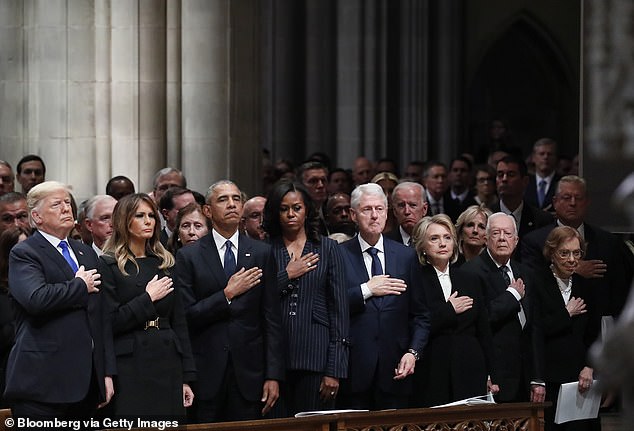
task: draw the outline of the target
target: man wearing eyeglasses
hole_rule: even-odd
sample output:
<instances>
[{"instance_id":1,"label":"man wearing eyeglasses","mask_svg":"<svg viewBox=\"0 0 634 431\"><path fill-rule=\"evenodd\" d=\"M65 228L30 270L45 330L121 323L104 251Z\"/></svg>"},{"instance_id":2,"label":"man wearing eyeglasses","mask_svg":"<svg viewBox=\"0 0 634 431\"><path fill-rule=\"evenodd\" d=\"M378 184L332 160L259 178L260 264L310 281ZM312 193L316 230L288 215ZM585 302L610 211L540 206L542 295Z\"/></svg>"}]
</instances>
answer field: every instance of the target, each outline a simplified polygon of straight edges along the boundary
<instances>
[{"instance_id":1,"label":"man wearing eyeglasses","mask_svg":"<svg viewBox=\"0 0 634 431\"><path fill-rule=\"evenodd\" d=\"M10 192L0 196L0 233L12 227L19 227L28 228L29 226L28 212L26 198L23 194L15 192Z\"/></svg>"},{"instance_id":2,"label":"man wearing eyeglasses","mask_svg":"<svg viewBox=\"0 0 634 431\"><path fill-rule=\"evenodd\" d=\"M266 198L261 196L256 196L251 198L244 203L243 210L240 222L240 232L251 238L258 240L265 240L267 235L262 226L264 208L266 203Z\"/></svg>"},{"instance_id":3,"label":"man wearing eyeglasses","mask_svg":"<svg viewBox=\"0 0 634 431\"><path fill-rule=\"evenodd\" d=\"M522 262L533 268L539 269L549 264L545 259L542 252L548 234L557 226L568 226L578 230L587 245L587 250L585 258L580 260L575 272L588 280L589 284L598 292L599 305L603 316L618 316L627 297L632 276L632 270L626 262L627 251L623 242L609 232L585 222L585 216L590 203L585 180L579 176L564 176L559 180L553 200L553 205L556 216L555 221L527 235L522 239L521 256Z\"/></svg>"},{"instance_id":4,"label":"man wearing eyeglasses","mask_svg":"<svg viewBox=\"0 0 634 431\"><path fill-rule=\"evenodd\" d=\"M512 216L499 212L488 217L486 229L487 248L475 258L460 267L473 277L474 283L478 284L485 297L494 344L493 367L497 374L496 382L501 390L495 396L497 402L544 402L546 389L543 378L543 334L536 315L534 282L527 268L511 258L519 240L515 221Z\"/></svg>"},{"instance_id":5,"label":"man wearing eyeglasses","mask_svg":"<svg viewBox=\"0 0 634 431\"><path fill-rule=\"evenodd\" d=\"M356 187L351 196L351 215L359 230L359 235L341 245L345 264L350 310L350 330L351 342L349 364L349 378L342 385L340 393L340 408L371 409L408 408L408 398L413 388L413 381L410 376L414 373L417 360L428 340L430 322L424 294L425 289L420 284L420 265L413 249L383 236L382 232L387 220L387 199L381 187L373 182Z\"/></svg>"}]
</instances>

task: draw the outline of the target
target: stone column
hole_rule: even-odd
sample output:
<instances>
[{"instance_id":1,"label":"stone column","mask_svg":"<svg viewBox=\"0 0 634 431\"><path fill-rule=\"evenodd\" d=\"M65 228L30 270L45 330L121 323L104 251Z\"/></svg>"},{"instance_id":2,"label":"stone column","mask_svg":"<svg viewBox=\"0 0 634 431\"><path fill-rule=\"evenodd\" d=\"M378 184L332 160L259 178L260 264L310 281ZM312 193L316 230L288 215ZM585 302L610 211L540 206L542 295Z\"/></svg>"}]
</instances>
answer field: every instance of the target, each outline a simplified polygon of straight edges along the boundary
<instances>
[{"instance_id":1,"label":"stone column","mask_svg":"<svg viewBox=\"0 0 634 431\"><path fill-rule=\"evenodd\" d=\"M369 1L352 0L337 3L337 33L338 37L337 54L337 159L342 166L351 166L357 156L364 155L372 159L384 154L387 146L386 137L386 24L387 7L384 0L375 0Z\"/></svg>"},{"instance_id":2,"label":"stone column","mask_svg":"<svg viewBox=\"0 0 634 431\"><path fill-rule=\"evenodd\" d=\"M183 0L181 13L182 55L182 81L181 85L182 103L182 166L188 178L189 186L197 190L205 190L214 181L230 177L230 155L228 150L229 132L229 73L228 60L230 3L226 0Z\"/></svg>"},{"instance_id":3,"label":"stone column","mask_svg":"<svg viewBox=\"0 0 634 431\"><path fill-rule=\"evenodd\" d=\"M461 36L462 26L463 7L462 0L445 0L436 3L437 11L435 16L438 40L436 44L436 55L433 59L436 65L430 64L435 70L435 81L438 86L435 90L435 98L429 99L435 110L434 120L430 149L435 150L428 155L448 163L456 154L462 130L456 125L461 125L460 117L462 96L461 92L462 72L462 66L461 62L463 49Z\"/></svg>"}]
</instances>

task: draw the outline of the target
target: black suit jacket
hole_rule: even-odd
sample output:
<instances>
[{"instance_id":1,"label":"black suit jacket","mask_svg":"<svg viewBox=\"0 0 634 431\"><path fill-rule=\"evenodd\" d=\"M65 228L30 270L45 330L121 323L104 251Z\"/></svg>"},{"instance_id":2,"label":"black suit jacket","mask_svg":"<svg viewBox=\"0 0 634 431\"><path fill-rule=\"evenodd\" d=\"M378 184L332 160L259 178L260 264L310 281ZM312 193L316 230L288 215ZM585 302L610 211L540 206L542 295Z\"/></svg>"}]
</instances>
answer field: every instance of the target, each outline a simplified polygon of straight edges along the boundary
<instances>
[{"instance_id":1,"label":"black suit jacket","mask_svg":"<svg viewBox=\"0 0 634 431\"><path fill-rule=\"evenodd\" d=\"M279 269L277 279L281 308L282 322L287 335L286 346L286 369L314 371L330 377L346 378L348 373L349 306L345 281L345 268L337 242L322 236L319 243L306 242L302 255L312 252L318 254L320 259L315 268L297 279L289 280L286 268L291 259L282 240L278 238L272 241L272 249Z\"/></svg>"},{"instance_id":2,"label":"black suit jacket","mask_svg":"<svg viewBox=\"0 0 634 431\"><path fill-rule=\"evenodd\" d=\"M432 266L426 265L422 270L422 284L425 288L431 319L431 330L429 340L415 371L416 390L413 397L417 399L416 406L429 406L442 404L474 396L486 395L487 376L491 374L492 382L497 382L495 373L492 366L493 341L485 302L479 287L471 281L467 273L452 266L449 271L452 287L452 293L457 292L459 296L470 296L473 300L473 308L457 315L451 303L445 300L441 285L435 270Z\"/></svg>"},{"instance_id":3,"label":"black suit jacket","mask_svg":"<svg viewBox=\"0 0 634 431\"><path fill-rule=\"evenodd\" d=\"M594 225L584 224L584 239L587 245L585 260L601 259L607 264L607 271L603 277L586 280L586 284L595 291L599 309L602 315L619 316L628 296L631 282L631 269L627 261L627 256L629 252L623 242L616 236ZM555 222L532 232L521 240L521 262L535 269L540 269L549 264L543 256L543 249L547 237L553 229L558 226Z\"/></svg>"},{"instance_id":4,"label":"black suit jacket","mask_svg":"<svg viewBox=\"0 0 634 431\"><path fill-rule=\"evenodd\" d=\"M284 375L284 348L280 314L279 297L276 281L276 266L269 244L240 235L237 256L237 269L258 267L264 271L261 282L250 290L228 302L223 291L227 284L227 279L211 233L191 245L181 248L177 254L174 275L175 286L182 294L197 371L196 396L202 400L209 400L218 393L230 358L234 368L239 389L243 397L253 402L261 398L264 380L282 380Z\"/></svg>"},{"instance_id":5,"label":"black suit jacket","mask_svg":"<svg viewBox=\"0 0 634 431\"><path fill-rule=\"evenodd\" d=\"M406 281L407 290L400 295L389 295L382 298L373 298L363 299L361 285L369 280L358 237L341 244L346 270L348 295L350 308L350 331L351 341L348 384L352 393L365 392L375 383L383 392L406 395L410 393L412 386L412 380L410 376L402 380L394 380L394 370L403 355L411 348L421 353L429 337L429 314L426 303L424 288L420 280L420 267L413 249L388 239L384 237L385 267L384 273ZM372 380L376 370L378 374L377 382Z\"/></svg>"},{"instance_id":6,"label":"black suit jacket","mask_svg":"<svg viewBox=\"0 0 634 431\"><path fill-rule=\"evenodd\" d=\"M544 201L542 205L539 205L537 180L535 175L529 175L529 182L524 195L524 201L537 208L547 211L552 211L552 199L555 193L556 187L557 189L557 184L561 176L555 174L552 180L546 193Z\"/></svg>"},{"instance_id":7,"label":"black suit jacket","mask_svg":"<svg viewBox=\"0 0 634 431\"><path fill-rule=\"evenodd\" d=\"M528 269L512 259L510 263L515 278L522 278L525 284L525 297L520 301L526 316L526 324L523 329L517 316L520 309L520 302L507 290L507 286L499 269L486 250L478 256L460 267L472 276L472 280L480 286L487 304L489 319L493 336L494 350L493 366L498 376L496 383L500 386L500 391L496 398L501 401L512 401L520 399L528 399L530 381L543 380L543 336L538 315L538 304L535 291L535 282Z\"/></svg>"},{"instance_id":8,"label":"black suit jacket","mask_svg":"<svg viewBox=\"0 0 634 431\"><path fill-rule=\"evenodd\" d=\"M397 224L396 228L384 234L384 238L387 238L399 243L405 245L404 240L400 231L400 228Z\"/></svg>"},{"instance_id":9,"label":"black suit jacket","mask_svg":"<svg viewBox=\"0 0 634 431\"><path fill-rule=\"evenodd\" d=\"M521 217L520 224L518 228L518 234L520 239L530 232L544 226L552 223L553 219L552 215L531 205L524 201ZM499 202L490 208L494 213L501 211ZM514 256L516 257L520 255L517 248Z\"/></svg>"},{"instance_id":10,"label":"black suit jacket","mask_svg":"<svg viewBox=\"0 0 634 431\"><path fill-rule=\"evenodd\" d=\"M539 273L540 281L537 290L540 300L540 318L543 324L545 361L544 376L546 381L560 384L566 382L577 381L579 373L584 367L589 365L588 351L599 335L601 322L601 318L592 289L588 287L584 279L577 275L573 275L571 297L582 298L586 305L586 313L571 317L565 307L561 292L551 271L544 267Z\"/></svg>"},{"instance_id":11,"label":"black suit jacket","mask_svg":"<svg viewBox=\"0 0 634 431\"><path fill-rule=\"evenodd\" d=\"M98 384L100 402L105 400L104 377L116 374L111 327L101 293L89 293L83 280L75 277L73 271L64 258L40 233L36 233L13 248L10 255L9 285L15 308L16 339L8 361L5 397L9 398L50 403L73 403L83 400L88 393L93 371ZM88 269L97 268L97 257L89 246L71 239L69 243L81 265Z\"/></svg>"}]
</instances>

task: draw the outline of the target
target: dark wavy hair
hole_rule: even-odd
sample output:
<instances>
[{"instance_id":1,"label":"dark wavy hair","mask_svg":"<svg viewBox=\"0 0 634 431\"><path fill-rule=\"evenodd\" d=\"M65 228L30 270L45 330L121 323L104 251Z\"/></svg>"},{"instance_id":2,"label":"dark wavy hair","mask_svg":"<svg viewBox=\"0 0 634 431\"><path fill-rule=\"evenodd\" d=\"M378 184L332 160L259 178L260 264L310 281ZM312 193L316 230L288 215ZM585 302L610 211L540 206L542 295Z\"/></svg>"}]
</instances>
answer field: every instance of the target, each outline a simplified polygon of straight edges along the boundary
<instances>
[{"instance_id":1,"label":"dark wavy hair","mask_svg":"<svg viewBox=\"0 0 634 431\"><path fill-rule=\"evenodd\" d=\"M31 234L31 227L16 226L5 230L0 235L0 290L4 291L8 290L9 255L12 248L14 246L19 242L19 236L24 235L28 238Z\"/></svg>"},{"instance_id":2,"label":"dark wavy hair","mask_svg":"<svg viewBox=\"0 0 634 431\"><path fill-rule=\"evenodd\" d=\"M275 184L273 188L268 195L264 210L263 225L264 230L268 233L270 238L275 238L282 237L282 229L280 221L280 209L282 201L285 195L290 192L296 192L301 194L306 210L306 216L304 226L307 238L313 242L319 242L320 240L318 215L313 202L308 192L304 186L297 182L282 180Z\"/></svg>"}]
</instances>

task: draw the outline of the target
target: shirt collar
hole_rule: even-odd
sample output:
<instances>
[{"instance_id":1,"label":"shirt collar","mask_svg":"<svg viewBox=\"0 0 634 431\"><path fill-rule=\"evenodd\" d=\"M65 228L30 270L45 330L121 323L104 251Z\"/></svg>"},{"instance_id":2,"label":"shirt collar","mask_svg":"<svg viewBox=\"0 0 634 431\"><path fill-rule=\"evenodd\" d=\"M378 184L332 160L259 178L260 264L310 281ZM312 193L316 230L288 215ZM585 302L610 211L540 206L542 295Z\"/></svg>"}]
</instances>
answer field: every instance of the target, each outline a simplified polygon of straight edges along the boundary
<instances>
[{"instance_id":1,"label":"shirt collar","mask_svg":"<svg viewBox=\"0 0 634 431\"><path fill-rule=\"evenodd\" d=\"M368 249L372 247L376 248L380 252L384 252L383 235L380 236L379 239L375 245L371 245L366 242L359 233L358 238L358 239L362 252L364 252Z\"/></svg>"},{"instance_id":2,"label":"shirt collar","mask_svg":"<svg viewBox=\"0 0 634 431\"><path fill-rule=\"evenodd\" d=\"M433 267L435 271L438 278L443 277L449 277L449 269L450 265L447 265L447 267L446 271L443 272L438 270L437 268Z\"/></svg>"},{"instance_id":3,"label":"shirt collar","mask_svg":"<svg viewBox=\"0 0 634 431\"><path fill-rule=\"evenodd\" d=\"M40 230L40 234L52 245L56 248L58 248L61 241L65 240L68 244L68 238L60 239L52 235Z\"/></svg>"},{"instance_id":4,"label":"shirt collar","mask_svg":"<svg viewBox=\"0 0 634 431\"><path fill-rule=\"evenodd\" d=\"M214 229L212 229L212 233L213 237L216 247L219 250L223 248L227 240L230 240L233 246L237 249L238 247L238 242L239 234L237 230L234 233L230 238L226 238L221 235Z\"/></svg>"}]
</instances>

